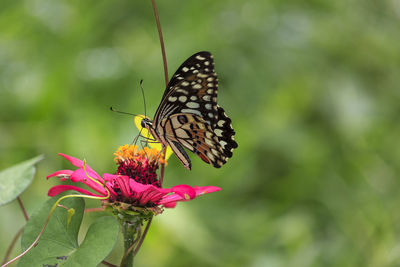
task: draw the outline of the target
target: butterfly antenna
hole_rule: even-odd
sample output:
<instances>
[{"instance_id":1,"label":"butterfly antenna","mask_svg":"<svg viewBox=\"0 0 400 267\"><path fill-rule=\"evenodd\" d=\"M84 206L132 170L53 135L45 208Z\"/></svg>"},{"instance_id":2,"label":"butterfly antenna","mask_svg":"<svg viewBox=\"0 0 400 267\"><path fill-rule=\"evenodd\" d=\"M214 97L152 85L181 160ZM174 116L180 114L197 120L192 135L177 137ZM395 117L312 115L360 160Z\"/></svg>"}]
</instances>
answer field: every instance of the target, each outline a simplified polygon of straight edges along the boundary
<instances>
[{"instance_id":1,"label":"butterfly antenna","mask_svg":"<svg viewBox=\"0 0 400 267\"><path fill-rule=\"evenodd\" d=\"M140 87L142 94L144 105L144 111L146 117L147 115L146 108L146 104L144 90L142 85L143 83L143 79L141 79L140 82Z\"/></svg>"},{"instance_id":2,"label":"butterfly antenna","mask_svg":"<svg viewBox=\"0 0 400 267\"><path fill-rule=\"evenodd\" d=\"M143 117L143 115L140 115L132 113L120 111L115 109L111 106L110 109L111 111L122 114L127 115L136 116Z\"/></svg>"}]
</instances>

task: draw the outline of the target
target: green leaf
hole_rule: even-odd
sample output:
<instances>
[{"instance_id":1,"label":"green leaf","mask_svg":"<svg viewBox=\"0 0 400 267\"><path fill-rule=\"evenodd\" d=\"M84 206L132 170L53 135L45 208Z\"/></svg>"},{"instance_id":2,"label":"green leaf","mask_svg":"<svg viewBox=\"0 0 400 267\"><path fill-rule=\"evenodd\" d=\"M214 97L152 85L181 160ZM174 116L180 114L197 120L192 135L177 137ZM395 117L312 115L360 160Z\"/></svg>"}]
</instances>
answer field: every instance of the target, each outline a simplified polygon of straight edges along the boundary
<instances>
[{"instance_id":1,"label":"green leaf","mask_svg":"<svg viewBox=\"0 0 400 267\"><path fill-rule=\"evenodd\" d=\"M97 219L90 227L88 231L84 240L79 247L73 254L68 257L66 261L62 266L97 266L111 251L115 245L118 237L119 229L119 224L114 217L108 216L104 216Z\"/></svg>"},{"instance_id":2,"label":"green leaf","mask_svg":"<svg viewBox=\"0 0 400 267\"><path fill-rule=\"evenodd\" d=\"M119 229L119 223L112 217L102 217L96 220L90 227L83 242L78 246L78 234L84 211L84 199L75 197L62 200L60 204L75 211L73 216L69 217L68 212L65 208L57 207L50 220L43 234L39 240L39 244L20 259L18 266L22 267L29 266L95 266L103 260L107 256L114 246L117 240ZM33 242L41 230L51 208L57 199L54 197L48 201L37 211L32 215L25 228L21 243L22 251L26 250Z\"/></svg>"},{"instance_id":3,"label":"green leaf","mask_svg":"<svg viewBox=\"0 0 400 267\"><path fill-rule=\"evenodd\" d=\"M45 157L42 155L36 157L13 166L3 170L0 173L0 206L12 201L15 199L29 186L33 179L36 170L34 165Z\"/></svg>"}]
</instances>

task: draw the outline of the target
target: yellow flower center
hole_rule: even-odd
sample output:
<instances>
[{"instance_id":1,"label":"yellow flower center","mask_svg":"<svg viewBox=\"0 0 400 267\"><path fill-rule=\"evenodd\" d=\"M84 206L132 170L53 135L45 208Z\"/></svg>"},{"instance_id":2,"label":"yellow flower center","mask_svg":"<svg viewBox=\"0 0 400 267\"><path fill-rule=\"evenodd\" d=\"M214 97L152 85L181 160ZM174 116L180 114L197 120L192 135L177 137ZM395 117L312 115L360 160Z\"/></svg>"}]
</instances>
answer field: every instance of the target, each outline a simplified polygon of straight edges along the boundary
<instances>
[{"instance_id":1,"label":"yellow flower center","mask_svg":"<svg viewBox=\"0 0 400 267\"><path fill-rule=\"evenodd\" d=\"M164 164L166 165L167 163L161 151L155 148L144 147L144 148L140 150L137 145L131 145L125 144L127 145L120 146L114 154L116 156L113 160L117 163L119 163L127 161L140 161L140 159L146 158L150 164L154 163L158 165L160 164Z\"/></svg>"}]
</instances>

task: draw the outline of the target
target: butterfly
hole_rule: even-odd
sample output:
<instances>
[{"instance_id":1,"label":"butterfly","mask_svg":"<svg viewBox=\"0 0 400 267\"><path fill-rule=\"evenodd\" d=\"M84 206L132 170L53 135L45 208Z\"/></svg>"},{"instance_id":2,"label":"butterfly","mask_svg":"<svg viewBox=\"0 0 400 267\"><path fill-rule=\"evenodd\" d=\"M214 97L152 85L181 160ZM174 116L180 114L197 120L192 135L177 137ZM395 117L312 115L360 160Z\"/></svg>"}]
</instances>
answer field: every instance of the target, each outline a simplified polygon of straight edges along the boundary
<instances>
[{"instance_id":1,"label":"butterfly","mask_svg":"<svg viewBox=\"0 0 400 267\"><path fill-rule=\"evenodd\" d=\"M159 106L152 121L148 118L144 118L141 122L141 126L149 131L155 139L165 147L170 146L172 150L187 170L191 170L191 160L184 148L189 150L200 157L203 161L218 168L227 162L228 158L232 157L233 150L238 147L234 137L235 133L232 127L231 120L226 114L223 108L217 104L218 83L218 79L214 69L214 64L213 57L210 52L203 51L195 54L188 58L178 69L172 77L167 86Z\"/></svg>"}]
</instances>

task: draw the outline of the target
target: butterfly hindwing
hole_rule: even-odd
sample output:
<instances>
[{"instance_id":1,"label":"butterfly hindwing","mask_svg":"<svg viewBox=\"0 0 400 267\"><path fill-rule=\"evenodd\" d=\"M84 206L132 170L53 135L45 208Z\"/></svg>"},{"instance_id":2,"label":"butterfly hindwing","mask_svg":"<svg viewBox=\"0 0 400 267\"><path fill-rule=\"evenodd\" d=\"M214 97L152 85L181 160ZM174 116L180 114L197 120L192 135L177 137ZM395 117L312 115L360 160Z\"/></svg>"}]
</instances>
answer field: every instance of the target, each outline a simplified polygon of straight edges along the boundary
<instances>
[{"instance_id":1,"label":"butterfly hindwing","mask_svg":"<svg viewBox=\"0 0 400 267\"><path fill-rule=\"evenodd\" d=\"M234 139L235 132L234 131L232 125L231 120L226 114L223 108L218 105L217 104L217 109L218 113L217 117L218 119L215 124L213 128L214 133L215 133L219 140L219 142L223 149L224 153L228 158L232 157L232 153L234 149L238 147L238 145Z\"/></svg>"},{"instance_id":2,"label":"butterfly hindwing","mask_svg":"<svg viewBox=\"0 0 400 267\"><path fill-rule=\"evenodd\" d=\"M160 124L165 125L165 132L167 139L176 141L183 145L186 148L200 157L204 162L209 163L218 168L222 166L227 160L227 158L217 136L209 124L200 117L196 115L182 113L178 114L174 114Z\"/></svg>"}]
</instances>

